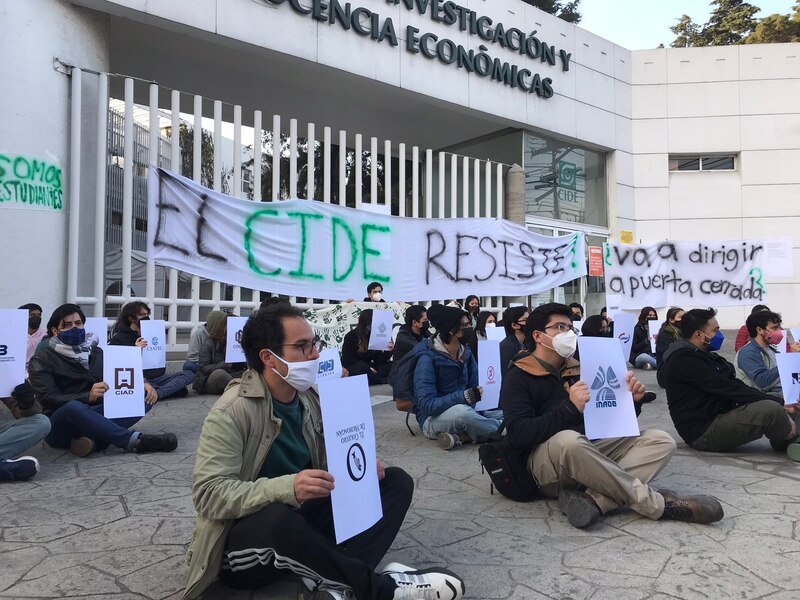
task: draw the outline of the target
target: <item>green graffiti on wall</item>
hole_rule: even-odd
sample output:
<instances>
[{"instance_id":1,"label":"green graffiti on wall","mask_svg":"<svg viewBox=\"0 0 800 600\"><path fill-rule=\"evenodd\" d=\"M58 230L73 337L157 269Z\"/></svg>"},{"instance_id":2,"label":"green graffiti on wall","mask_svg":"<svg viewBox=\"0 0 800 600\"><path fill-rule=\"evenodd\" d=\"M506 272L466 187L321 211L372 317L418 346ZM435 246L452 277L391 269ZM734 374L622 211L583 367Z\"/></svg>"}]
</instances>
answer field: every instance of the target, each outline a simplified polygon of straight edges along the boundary
<instances>
[{"instance_id":1,"label":"green graffiti on wall","mask_svg":"<svg viewBox=\"0 0 800 600\"><path fill-rule=\"evenodd\" d=\"M0 154L0 206L31 207L59 210L63 209L62 169L56 165L39 159L20 155L6 154Z\"/></svg>"}]
</instances>

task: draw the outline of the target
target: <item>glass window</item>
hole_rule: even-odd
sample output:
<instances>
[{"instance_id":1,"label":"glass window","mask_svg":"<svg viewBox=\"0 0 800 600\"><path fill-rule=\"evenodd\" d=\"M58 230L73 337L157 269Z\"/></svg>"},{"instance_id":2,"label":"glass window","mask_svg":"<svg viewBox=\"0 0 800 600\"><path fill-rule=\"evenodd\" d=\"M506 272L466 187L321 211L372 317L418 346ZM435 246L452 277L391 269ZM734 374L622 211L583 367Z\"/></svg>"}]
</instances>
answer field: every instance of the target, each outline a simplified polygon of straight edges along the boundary
<instances>
[{"instance_id":1,"label":"glass window","mask_svg":"<svg viewBox=\"0 0 800 600\"><path fill-rule=\"evenodd\" d=\"M729 170L735 170L735 156L731 155L725 156L694 156L672 157L669 160L669 171L696 171Z\"/></svg>"},{"instance_id":2,"label":"glass window","mask_svg":"<svg viewBox=\"0 0 800 600\"><path fill-rule=\"evenodd\" d=\"M588 150L569 143L526 133L524 162L525 180L525 208L528 215L572 222L603 226L608 226L606 179L606 160L604 154Z\"/></svg>"},{"instance_id":3,"label":"glass window","mask_svg":"<svg viewBox=\"0 0 800 600\"><path fill-rule=\"evenodd\" d=\"M700 171L700 159L696 157L689 157L687 158L680 158L670 159L669 166L670 171Z\"/></svg>"},{"instance_id":4,"label":"glass window","mask_svg":"<svg viewBox=\"0 0 800 600\"><path fill-rule=\"evenodd\" d=\"M711 156L711 157L702 157L702 171L717 170L734 170L734 156Z\"/></svg>"}]
</instances>

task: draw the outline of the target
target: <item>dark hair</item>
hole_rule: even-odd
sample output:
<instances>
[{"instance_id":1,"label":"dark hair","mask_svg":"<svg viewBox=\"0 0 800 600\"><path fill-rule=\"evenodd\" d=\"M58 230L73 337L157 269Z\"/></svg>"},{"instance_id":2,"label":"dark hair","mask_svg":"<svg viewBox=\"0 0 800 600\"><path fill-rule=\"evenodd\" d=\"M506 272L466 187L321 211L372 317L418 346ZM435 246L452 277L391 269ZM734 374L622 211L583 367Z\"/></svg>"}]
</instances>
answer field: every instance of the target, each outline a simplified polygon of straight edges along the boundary
<instances>
[{"instance_id":1,"label":"dark hair","mask_svg":"<svg viewBox=\"0 0 800 600\"><path fill-rule=\"evenodd\" d=\"M766 329L769 323L775 323L779 325L783 322L780 314L769 311L758 311L760 312L751 313L746 320L746 327L750 338L755 338L757 335L757 329L758 327Z\"/></svg>"},{"instance_id":2,"label":"dark hair","mask_svg":"<svg viewBox=\"0 0 800 600\"><path fill-rule=\"evenodd\" d=\"M358 351L362 353L367 352L368 348L372 320L373 314L373 309L365 309L359 316L355 329L358 341Z\"/></svg>"},{"instance_id":3,"label":"dark hair","mask_svg":"<svg viewBox=\"0 0 800 600\"><path fill-rule=\"evenodd\" d=\"M75 313L78 313L82 321L85 323L85 316L80 306L71 303L67 303L61 305L55 309L47 323L47 337L52 337L52 329L58 329L65 317Z\"/></svg>"},{"instance_id":4,"label":"dark hair","mask_svg":"<svg viewBox=\"0 0 800 600\"><path fill-rule=\"evenodd\" d=\"M600 314L601 317L604 314L602 313L607 313L607 308L608 307L604 306L600 309L599 315Z\"/></svg>"},{"instance_id":5,"label":"dark hair","mask_svg":"<svg viewBox=\"0 0 800 600\"><path fill-rule=\"evenodd\" d=\"M495 314L489 311L481 311L478 316L476 322L475 331L486 338L486 324L489 317L495 317L495 321L497 320Z\"/></svg>"},{"instance_id":6,"label":"dark hair","mask_svg":"<svg viewBox=\"0 0 800 600\"><path fill-rule=\"evenodd\" d=\"M561 303L548 303L538 306L528 317L524 331L524 347L531 352L535 349L536 345L532 337L534 331L544 331L552 315L561 315L566 317L571 320L572 312L570 307Z\"/></svg>"},{"instance_id":7,"label":"dark hair","mask_svg":"<svg viewBox=\"0 0 800 600\"><path fill-rule=\"evenodd\" d=\"M569 309L575 308L579 308L582 316L585 313L584 308L580 303L574 302L568 305ZM572 314L570 311L570 315Z\"/></svg>"},{"instance_id":8,"label":"dark hair","mask_svg":"<svg viewBox=\"0 0 800 600\"><path fill-rule=\"evenodd\" d=\"M409 327L411 327L414 321L420 321L423 314L427 313L427 308L423 305L412 305L406 310L405 315L405 324Z\"/></svg>"},{"instance_id":9,"label":"dark hair","mask_svg":"<svg viewBox=\"0 0 800 600\"><path fill-rule=\"evenodd\" d=\"M111 332L112 336L122 328L130 329L131 320L135 320L140 310L143 308L150 314L150 309L148 305L141 301L133 301L124 305Z\"/></svg>"},{"instance_id":10,"label":"dark hair","mask_svg":"<svg viewBox=\"0 0 800 600\"><path fill-rule=\"evenodd\" d=\"M474 295L470 294L472 295L468 295L464 301L463 308L467 309L469 304L472 299L474 299L478 300L480 306L480 300L478 296Z\"/></svg>"},{"instance_id":11,"label":"dark hair","mask_svg":"<svg viewBox=\"0 0 800 600\"><path fill-rule=\"evenodd\" d=\"M291 305L291 304L288 298L280 296L270 296L262 301L260 304L260 308L264 308L271 305L283 303L284 304Z\"/></svg>"},{"instance_id":12,"label":"dark hair","mask_svg":"<svg viewBox=\"0 0 800 600\"><path fill-rule=\"evenodd\" d=\"M649 306L644 306L641 311L638 318L638 325L644 325L648 320L648 316L650 312L656 313L656 318L658 318L657 312L654 308Z\"/></svg>"},{"instance_id":13,"label":"dark hair","mask_svg":"<svg viewBox=\"0 0 800 600\"><path fill-rule=\"evenodd\" d=\"M662 324L659 330L659 334L667 327L670 325L670 320L673 320L677 314L681 312L686 312L682 308L678 307L670 307L667 312L665 321Z\"/></svg>"},{"instance_id":14,"label":"dark hair","mask_svg":"<svg viewBox=\"0 0 800 600\"><path fill-rule=\"evenodd\" d=\"M379 287L379 288L383 289L383 285L381 283L373 281L367 287L367 295L369 295L374 289Z\"/></svg>"},{"instance_id":15,"label":"dark hair","mask_svg":"<svg viewBox=\"0 0 800 600\"><path fill-rule=\"evenodd\" d=\"M601 331L604 322L608 326L607 318L600 315L594 315L587 318L582 325L581 334L587 337L604 337Z\"/></svg>"},{"instance_id":16,"label":"dark hair","mask_svg":"<svg viewBox=\"0 0 800 600\"><path fill-rule=\"evenodd\" d=\"M716 316L717 311L711 307L707 309L693 309L685 312L682 318L680 330L682 338L689 339L695 332L704 328L710 320Z\"/></svg>"},{"instance_id":17,"label":"dark hair","mask_svg":"<svg viewBox=\"0 0 800 600\"><path fill-rule=\"evenodd\" d=\"M529 309L525 306L508 307L503 313L503 318L504 328L507 335L512 335L513 331L512 324L517 322Z\"/></svg>"},{"instance_id":18,"label":"dark hair","mask_svg":"<svg viewBox=\"0 0 800 600\"><path fill-rule=\"evenodd\" d=\"M767 311L771 312L768 306L760 304L754 306L751 311L751 314L754 314L758 312Z\"/></svg>"},{"instance_id":19,"label":"dark hair","mask_svg":"<svg viewBox=\"0 0 800 600\"><path fill-rule=\"evenodd\" d=\"M265 366L259 355L261 350L266 349L277 355L282 356L282 346L285 340L284 326L282 320L286 318L304 318L302 310L287 303L275 303L275 304L259 309L250 316L244 326L241 343L248 367L262 374Z\"/></svg>"},{"instance_id":20,"label":"dark hair","mask_svg":"<svg viewBox=\"0 0 800 600\"><path fill-rule=\"evenodd\" d=\"M28 303L19 307L20 310L27 310L29 311L34 310L38 310L39 312L43 312L43 310L41 306L35 303Z\"/></svg>"}]
</instances>

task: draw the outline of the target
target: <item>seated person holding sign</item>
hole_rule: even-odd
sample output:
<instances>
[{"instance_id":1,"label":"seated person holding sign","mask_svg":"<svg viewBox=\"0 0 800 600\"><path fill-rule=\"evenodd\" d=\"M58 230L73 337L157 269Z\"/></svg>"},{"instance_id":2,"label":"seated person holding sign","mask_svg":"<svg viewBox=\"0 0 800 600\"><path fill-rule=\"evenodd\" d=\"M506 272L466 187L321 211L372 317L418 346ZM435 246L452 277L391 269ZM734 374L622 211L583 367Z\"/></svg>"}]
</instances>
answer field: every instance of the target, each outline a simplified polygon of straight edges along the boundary
<instances>
[{"instance_id":1,"label":"seated person holding sign","mask_svg":"<svg viewBox=\"0 0 800 600\"><path fill-rule=\"evenodd\" d=\"M502 412L498 410L476 411L473 407L481 400L481 390L478 386L478 368L477 363L464 338L465 332L472 329L468 313L460 308L433 304L428 311L428 318L436 329L436 333L420 351L413 374L413 400L414 411L423 434L430 439L436 439L440 448L449 450L470 442L483 442L500 427Z\"/></svg>"},{"instance_id":2,"label":"seated person holding sign","mask_svg":"<svg viewBox=\"0 0 800 600\"><path fill-rule=\"evenodd\" d=\"M112 330L110 345L146 347L148 343L141 335L139 321L150 319L150 309L144 302L136 301L125 304ZM189 370L183 370L177 373L166 374L166 367L157 368L144 370L143 374L146 381L156 390L159 400L186 397L188 393L187 386L191 384L194 379L194 374Z\"/></svg>"},{"instance_id":3,"label":"seated person holding sign","mask_svg":"<svg viewBox=\"0 0 800 600\"><path fill-rule=\"evenodd\" d=\"M193 387L198 393L215 394L221 394L230 381L242 375L246 367L244 363L226 363L227 326L227 315L223 314L222 318L214 322L210 329L208 339L204 342L199 355L199 365L195 377Z\"/></svg>"},{"instance_id":4,"label":"seated person holding sign","mask_svg":"<svg viewBox=\"0 0 800 600\"><path fill-rule=\"evenodd\" d=\"M357 598L362 600L436 597L457 600L464 593L462 580L445 572L417 571L393 562L381 574L374 571L399 531L412 498L413 481L402 469L377 465L383 516L374 526L338 546L335 541L330 495L335 483L328 473L319 400L315 390L320 344L300 310L285 303L260 308L244 326L242 344L249 368L239 382L232 384L210 410L202 429L195 464L193 496L198 518L189 551L189 577L185 597L197 599L218 575L225 584L236 589L257 589L293 573L317 599Z\"/></svg>"},{"instance_id":5,"label":"seated person holding sign","mask_svg":"<svg viewBox=\"0 0 800 600\"><path fill-rule=\"evenodd\" d=\"M350 377L363 374L368 376L369 385L377 385L386 383L391 367L391 360L394 346L391 342L386 351L368 349L372 325L373 309L365 309L359 316L356 327L344 336L341 351L342 366L348 371Z\"/></svg>"},{"instance_id":6,"label":"seated person holding sign","mask_svg":"<svg viewBox=\"0 0 800 600\"><path fill-rule=\"evenodd\" d=\"M499 403L506 417L508 441L512 449L526 457L528 469L543 496L558 498L560 508L572 526L582 528L592 525L608 512L625 506L650 519L710 523L722 519L723 511L718 501L710 496L680 497L668 490L657 491L648 485L668 463L676 448L675 442L666 432L646 429L637 437L589 440L585 435L583 411L591 396L586 381L580 379L580 365L572 357L577 346L577 337L573 325L570 307L556 302L538 306L529 316L525 329L525 343L530 353L518 357L503 378ZM645 387L629 372L626 379L628 389L632 394L638 416Z\"/></svg>"},{"instance_id":7,"label":"seated person holding sign","mask_svg":"<svg viewBox=\"0 0 800 600\"><path fill-rule=\"evenodd\" d=\"M84 327L85 317L80 307L74 304L64 304L55 310L47 325L50 335L46 347L35 354L29 364L29 381L53 427L45 440L52 447L68 448L75 454L82 457L111 445L137 453L173 451L177 446L177 438L173 433L147 434L127 429L139 421L139 417L108 419L103 415L103 395L110 388L103 380L103 350L97 346L98 340L94 335L87 336ZM145 383L145 408L146 412L159 398L153 387Z\"/></svg>"},{"instance_id":8,"label":"seated person holding sign","mask_svg":"<svg viewBox=\"0 0 800 600\"><path fill-rule=\"evenodd\" d=\"M748 316L746 323L750 341L737 351L734 362L737 377L749 386L772 395L783 398L783 392L778 370L775 347L783 341L784 334L781 328L782 319L779 314L768 311L759 311Z\"/></svg>"},{"instance_id":9,"label":"seated person holding sign","mask_svg":"<svg viewBox=\"0 0 800 600\"><path fill-rule=\"evenodd\" d=\"M791 460L800 460L800 440L797 434L797 404L784 407L782 398L751 387L736 377L735 367L717 353L724 339L714 309L691 309L684 313L681 323L681 340L672 344L665 354L661 374L662 383L666 389L670 415L678 432L688 445L697 450L712 452L726 452L766 435L775 451L786 452Z\"/></svg>"},{"instance_id":10,"label":"seated person holding sign","mask_svg":"<svg viewBox=\"0 0 800 600\"><path fill-rule=\"evenodd\" d=\"M187 350L187 357L182 369L196 373L199 365L200 352L205 342L210 337L210 331L227 315L222 311L210 311L206 317L206 322L198 324L191 332Z\"/></svg>"}]
</instances>

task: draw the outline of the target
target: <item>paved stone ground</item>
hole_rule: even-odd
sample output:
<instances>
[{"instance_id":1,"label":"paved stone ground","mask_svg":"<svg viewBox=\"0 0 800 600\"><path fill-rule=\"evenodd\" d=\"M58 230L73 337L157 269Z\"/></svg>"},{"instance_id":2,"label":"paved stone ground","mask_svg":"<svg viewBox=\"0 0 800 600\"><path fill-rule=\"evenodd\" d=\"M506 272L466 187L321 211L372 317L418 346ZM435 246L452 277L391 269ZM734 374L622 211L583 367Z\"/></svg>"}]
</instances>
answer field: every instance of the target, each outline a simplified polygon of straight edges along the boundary
<instances>
[{"instance_id":1,"label":"paved stone ground","mask_svg":"<svg viewBox=\"0 0 800 600\"><path fill-rule=\"evenodd\" d=\"M481 474L475 446L444 453L433 442L409 434L383 387L372 389L379 453L386 464L401 466L416 479L415 498L403 528L387 558L418 566L445 566L465 576L468 599L567 600L606 600L727 599L794 600L800 597L800 466L772 452L766 440L753 443L733 455L701 455L680 443L678 453L656 483L662 487L714 494L724 503L727 518L714 526L653 522L623 510L585 532L571 528L552 500L521 505L489 493L488 477ZM31 452L42 461L42 473L33 481L0 486L0 598L81 598L88 600L179 599L186 575L184 552L194 524L190 487L195 450L203 418L215 398L196 396L162 403L139 424L144 431L172 430L179 436L179 449L172 454L136 456L112 450L83 459L39 445ZM664 393L656 387L653 373L637 372L649 387L659 391L658 400L645 406L641 421L643 427L660 427L677 438L667 413ZM234 593L216 584L206 598L287 600L296 598L297 583L287 582L256 593Z\"/></svg>"}]
</instances>

